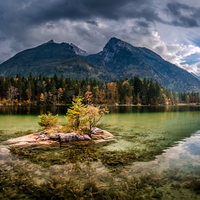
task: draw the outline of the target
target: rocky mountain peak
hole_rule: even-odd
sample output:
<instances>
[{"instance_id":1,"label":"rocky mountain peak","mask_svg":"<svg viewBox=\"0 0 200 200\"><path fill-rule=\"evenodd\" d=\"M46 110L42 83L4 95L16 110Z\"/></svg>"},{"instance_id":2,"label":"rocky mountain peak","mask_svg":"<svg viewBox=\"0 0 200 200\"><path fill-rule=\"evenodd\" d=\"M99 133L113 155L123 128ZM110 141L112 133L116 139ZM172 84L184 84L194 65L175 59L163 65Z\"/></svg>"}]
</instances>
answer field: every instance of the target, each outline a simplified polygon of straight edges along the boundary
<instances>
[{"instance_id":1,"label":"rocky mountain peak","mask_svg":"<svg viewBox=\"0 0 200 200\"><path fill-rule=\"evenodd\" d=\"M49 44L51 44L55 43L54 40L51 39L51 40L47 42L42 44L41 46Z\"/></svg>"},{"instance_id":2,"label":"rocky mountain peak","mask_svg":"<svg viewBox=\"0 0 200 200\"><path fill-rule=\"evenodd\" d=\"M105 46L103 50L106 51L108 49L110 49L111 51L111 49L115 51L117 49L115 48L119 46L123 46L123 44L124 42L114 37L112 38L111 38Z\"/></svg>"},{"instance_id":3,"label":"rocky mountain peak","mask_svg":"<svg viewBox=\"0 0 200 200\"><path fill-rule=\"evenodd\" d=\"M54 40L52 38L51 40L46 43L54 43Z\"/></svg>"},{"instance_id":4,"label":"rocky mountain peak","mask_svg":"<svg viewBox=\"0 0 200 200\"><path fill-rule=\"evenodd\" d=\"M117 38L114 37L113 36L105 46L103 49L102 53L101 53L103 57L104 60L107 61L112 61L112 57L113 58L115 54L119 53L122 49L126 49L127 50L132 51L133 48L135 48L131 45Z\"/></svg>"},{"instance_id":5,"label":"rocky mountain peak","mask_svg":"<svg viewBox=\"0 0 200 200\"><path fill-rule=\"evenodd\" d=\"M88 55L87 52L81 49L72 43L70 43L70 45L76 54L82 56L87 56Z\"/></svg>"}]
</instances>

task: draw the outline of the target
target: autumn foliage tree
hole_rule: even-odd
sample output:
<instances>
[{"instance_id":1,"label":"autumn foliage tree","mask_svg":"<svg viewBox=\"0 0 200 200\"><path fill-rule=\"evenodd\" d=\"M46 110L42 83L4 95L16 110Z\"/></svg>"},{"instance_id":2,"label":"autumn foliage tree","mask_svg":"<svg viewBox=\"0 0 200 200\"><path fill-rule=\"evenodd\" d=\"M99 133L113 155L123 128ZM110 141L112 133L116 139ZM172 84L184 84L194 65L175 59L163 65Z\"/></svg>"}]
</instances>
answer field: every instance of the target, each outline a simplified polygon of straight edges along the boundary
<instances>
[{"instance_id":1,"label":"autumn foliage tree","mask_svg":"<svg viewBox=\"0 0 200 200\"><path fill-rule=\"evenodd\" d=\"M45 94L41 93L40 98L40 102L43 103L45 99L44 100L44 95Z\"/></svg>"},{"instance_id":2,"label":"autumn foliage tree","mask_svg":"<svg viewBox=\"0 0 200 200\"><path fill-rule=\"evenodd\" d=\"M19 95L18 90L19 89L13 86L10 86L8 89L7 94L8 98L12 103L12 101L15 97Z\"/></svg>"},{"instance_id":3,"label":"autumn foliage tree","mask_svg":"<svg viewBox=\"0 0 200 200\"><path fill-rule=\"evenodd\" d=\"M92 129L92 127L93 127L100 121L104 114L109 112L107 108L106 107L104 108L100 108L100 106L94 107L96 106L90 105L88 105L86 110L86 114L87 120L89 124L90 129Z\"/></svg>"},{"instance_id":4,"label":"autumn foliage tree","mask_svg":"<svg viewBox=\"0 0 200 200\"><path fill-rule=\"evenodd\" d=\"M58 104L59 102L59 101L63 95L63 90L64 89L60 88L58 90Z\"/></svg>"},{"instance_id":5,"label":"autumn foliage tree","mask_svg":"<svg viewBox=\"0 0 200 200\"><path fill-rule=\"evenodd\" d=\"M85 93L85 99L88 105L89 103L90 105L91 99L92 101L92 96L93 96L92 92L88 91Z\"/></svg>"},{"instance_id":6,"label":"autumn foliage tree","mask_svg":"<svg viewBox=\"0 0 200 200\"><path fill-rule=\"evenodd\" d=\"M90 129L96 125L101 119L105 113L108 113L108 111L107 107L101 109L100 106L98 106L96 107L91 104L89 103L91 103L91 99L93 95L92 92L88 91L85 94L85 99L88 104L86 108L86 114L85 112L87 124L88 122L89 124Z\"/></svg>"},{"instance_id":7,"label":"autumn foliage tree","mask_svg":"<svg viewBox=\"0 0 200 200\"><path fill-rule=\"evenodd\" d=\"M67 120L69 124L69 126L70 126L77 129L80 127L81 127L86 124L86 105L82 104L83 98L82 98L78 96L79 97L74 98L72 102L72 106L68 109L66 115L67 113L67 117L65 117Z\"/></svg>"},{"instance_id":8,"label":"autumn foliage tree","mask_svg":"<svg viewBox=\"0 0 200 200\"><path fill-rule=\"evenodd\" d=\"M74 98L72 104L72 105L68 110L66 114L67 114L67 116L66 118L69 124L72 128L78 129L83 127L87 125L88 123L90 129L96 125L101 119L105 113L108 113L108 109L106 108L100 108L100 106L96 107L92 105L86 105L82 104L83 98L79 97Z\"/></svg>"}]
</instances>

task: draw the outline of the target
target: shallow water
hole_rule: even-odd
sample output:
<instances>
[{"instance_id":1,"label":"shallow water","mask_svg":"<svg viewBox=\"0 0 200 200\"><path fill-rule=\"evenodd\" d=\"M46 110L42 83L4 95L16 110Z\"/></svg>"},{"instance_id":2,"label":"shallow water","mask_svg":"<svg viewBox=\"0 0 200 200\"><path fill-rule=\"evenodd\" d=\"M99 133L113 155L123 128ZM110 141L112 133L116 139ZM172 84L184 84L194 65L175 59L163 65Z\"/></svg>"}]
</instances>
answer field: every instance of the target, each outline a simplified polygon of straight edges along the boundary
<instances>
[{"instance_id":1,"label":"shallow water","mask_svg":"<svg viewBox=\"0 0 200 200\"><path fill-rule=\"evenodd\" d=\"M9 199L124 199L200 199L200 107L196 106L136 107L109 107L110 114L106 114L99 127L107 130L115 135L115 141L107 143L97 144L90 143L74 144L68 144L64 145L60 148L58 145L41 147L35 146L27 148L22 147L10 149L14 154L10 153L7 146L3 145L3 142L11 138L38 131L39 127L37 123L38 119L37 115L45 113L49 110L55 114L59 113L60 122L65 123L64 115L66 112L67 107L58 107L0 107L0 198Z\"/></svg>"}]
</instances>

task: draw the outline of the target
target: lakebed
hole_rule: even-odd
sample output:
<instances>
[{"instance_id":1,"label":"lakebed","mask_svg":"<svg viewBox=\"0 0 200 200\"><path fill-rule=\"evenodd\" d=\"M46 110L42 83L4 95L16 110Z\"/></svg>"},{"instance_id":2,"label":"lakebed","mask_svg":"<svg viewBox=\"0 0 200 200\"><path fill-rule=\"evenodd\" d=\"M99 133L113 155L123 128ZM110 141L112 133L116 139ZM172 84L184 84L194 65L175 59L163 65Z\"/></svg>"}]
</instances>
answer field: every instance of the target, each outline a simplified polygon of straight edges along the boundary
<instances>
[{"instance_id":1,"label":"lakebed","mask_svg":"<svg viewBox=\"0 0 200 200\"><path fill-rule=\"evenodd\" d=\"M63 144L61 148L59 144L43 145L32 145L29 147L19 146L9 151L7 146L3 143L7 140L36 132L39 128L37 115L42 114L41 109L45 112L49 109L54 109L56 113L60 114L61 123L65 123L63 115L66 109L61 107L50 108L24 108L24 110L9 108L13 113L9 113L6 107L5 112L0 114L1 139L0 150L0 197L6 199L86 199L198 199L200 191L200 124L200 109L198 106L166 107L121 107L110 107L110 114L106 114L99 127L104 130L108 131L114 135L115 140L99 143L87 142L72 144L74 143Z\"/></svg>"}]
</instances>

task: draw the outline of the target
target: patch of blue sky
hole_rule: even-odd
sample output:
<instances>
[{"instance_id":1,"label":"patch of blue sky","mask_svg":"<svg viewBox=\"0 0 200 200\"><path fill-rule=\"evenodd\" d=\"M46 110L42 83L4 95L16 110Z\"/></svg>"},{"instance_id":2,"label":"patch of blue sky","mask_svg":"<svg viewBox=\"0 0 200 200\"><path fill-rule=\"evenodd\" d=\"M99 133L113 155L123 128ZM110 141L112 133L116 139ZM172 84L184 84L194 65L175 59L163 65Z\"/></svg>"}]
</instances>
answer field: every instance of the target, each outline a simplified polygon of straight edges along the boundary
<instances>
[{"instance_id":1,"label":"patch of blue sky","mask_svg":"<svg viewBox=\"0 0 200 200\"><path fill-rule=\"evenodd\" d=\"M193 54L184 58L184 62L179 63L182 65L184 64L193 65L200 62L200 53L196 53L194 54Z\"/></svg>"},{"instance_id":2,"label":"patch of blue sky","mask_svg":"<svg viewBox=\"0 0 200 200\"><path fill-rule=\"evenodd\" d=\"M196 37L190 40L195 44L193 45L200 47L200 38L198 37L199 38Z\"/></svg>"}]
</instances>

